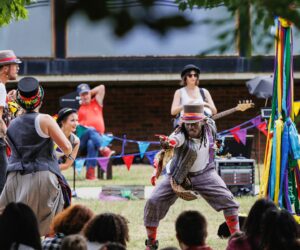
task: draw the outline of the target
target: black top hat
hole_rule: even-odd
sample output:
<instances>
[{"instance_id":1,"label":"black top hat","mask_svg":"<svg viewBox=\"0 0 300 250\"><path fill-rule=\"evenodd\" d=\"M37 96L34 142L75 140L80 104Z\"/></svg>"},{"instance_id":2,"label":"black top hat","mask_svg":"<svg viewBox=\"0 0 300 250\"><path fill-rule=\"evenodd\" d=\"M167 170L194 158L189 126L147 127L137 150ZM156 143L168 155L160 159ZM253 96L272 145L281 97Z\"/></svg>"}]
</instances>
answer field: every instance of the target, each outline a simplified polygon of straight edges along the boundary
<instances>
[{"instance_id":1,"label":"black top hat","mask_svg":"<svg viewBox=\"0 0 300 250\"><path fill-rule=\"evenodd\" d=\"M197 72L199 75L200 73L200 68L192 64L189 64L185 66L184 67L182 70L181 74L181 78L183 78L186 73L191 71L193 70Z\"/></svg>"},{"instance_id":2,"label":"black top hat","mask_svg":"<svg viewBox=\"0 0 300 250\"><path fill-rule=\"evenodd\" d=\"M17 97L17 101L20 106L26 110L32 110L39 106L43 99L44 93L44 92L37 79L33 77L24 77L18 82Z\"/></svg>"},{"instance_id":3,"label":"black top hat","mask_svg":"<svg viewBox=\"0 0 300 250\"><path fill-rule=\"evenodd\" d=\"M39 89L39 83L37 79L33 77L23 77L18 83L18 89L20 93L23 97L29 98L36 95Z\"/></svg>"},{"instance_id":4,"label":"black top hat","mask_svg":"<svg viewBox=\"0 0 300 250\"><path fill-rule=\"evenodd\" d=\"M73 113L77 113L77 110L70 108L61 108L63 109L59 110L57 119L57 123L59 124L69 115Z\"/></svg>"}]
</instances>

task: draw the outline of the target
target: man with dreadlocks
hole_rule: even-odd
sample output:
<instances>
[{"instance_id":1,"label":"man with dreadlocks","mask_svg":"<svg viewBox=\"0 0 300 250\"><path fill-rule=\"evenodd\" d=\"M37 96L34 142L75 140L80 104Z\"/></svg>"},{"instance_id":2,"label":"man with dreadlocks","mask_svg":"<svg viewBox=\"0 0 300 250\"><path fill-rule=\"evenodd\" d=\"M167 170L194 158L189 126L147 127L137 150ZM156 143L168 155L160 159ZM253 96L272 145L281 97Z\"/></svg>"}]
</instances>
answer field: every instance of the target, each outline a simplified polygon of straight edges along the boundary
<instances>
[{"instance_id":1,"label":"man with dreadlocks","mask_svg":"<svg viewBox=\"0 0 300 250\"><path fill-rule=\"evenodd\" d=\"M239 205L233 200L233 196L226 186L224 182L215 170L214 161L214 156L216 129L214 121L203 114L203 104L185 105L182 118L182 123L169 137L161 136L161 144L163 149L174 148L174 154L171 160L167 165L167 174L161 182L155 188L151 196L146 203L144 210L144 224L146 228L148 238L146 241L146 249L152 250L158 248L158 242L156 239L157 228L160 220L164 218L170 207L179 197L186 200L192 200L201 196L217 211L223 211L226 221L231 233L233 233L239 230L238 213L238 209ZM155 177L152 177L152 183L155 184Z\"/></svg>"}]
</instances>

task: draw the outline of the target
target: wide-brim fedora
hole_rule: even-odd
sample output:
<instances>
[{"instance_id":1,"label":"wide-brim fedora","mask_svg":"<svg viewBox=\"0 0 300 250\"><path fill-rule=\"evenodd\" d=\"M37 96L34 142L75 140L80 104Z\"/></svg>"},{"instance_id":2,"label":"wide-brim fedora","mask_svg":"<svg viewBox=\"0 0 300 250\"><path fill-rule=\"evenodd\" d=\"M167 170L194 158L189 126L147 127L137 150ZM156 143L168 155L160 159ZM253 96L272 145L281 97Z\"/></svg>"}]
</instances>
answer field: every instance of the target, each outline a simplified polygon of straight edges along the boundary
<instances>
[{"instance_id":1,"label":"wide-brim fedora","mask_svg":"<svg viewBox=\"0 0 300 250\"><path fill-rule=\"evenodd\" d=\"M16 56L13 50L0 50L0 66L12 64L20 64L21 62L22 61L18 58Z\"/></svg>"}]
</instances>

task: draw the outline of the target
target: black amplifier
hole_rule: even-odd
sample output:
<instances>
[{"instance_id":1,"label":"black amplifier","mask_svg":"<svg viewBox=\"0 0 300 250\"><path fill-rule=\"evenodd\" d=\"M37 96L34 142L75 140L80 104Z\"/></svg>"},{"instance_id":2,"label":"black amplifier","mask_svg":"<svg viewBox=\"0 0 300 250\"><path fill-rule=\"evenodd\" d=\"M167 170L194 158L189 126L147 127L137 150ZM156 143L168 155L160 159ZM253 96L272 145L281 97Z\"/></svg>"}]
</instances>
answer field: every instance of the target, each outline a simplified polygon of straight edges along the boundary
<instances>
[{"instance_id":1,"label":"black amplifier","mask_svg":"<svg viewBox=\"0 0 300 250\"><path fill-rule=\"evenodd\" d=\"M239 196L244 194L248 194L255 195L255 160L251 159L248 159L240 157L234 157L229 159L225 158L216 158L215 161L216 169L218 173L224 181L227 186L233 194Z\"/></svg>"}]
</instances>

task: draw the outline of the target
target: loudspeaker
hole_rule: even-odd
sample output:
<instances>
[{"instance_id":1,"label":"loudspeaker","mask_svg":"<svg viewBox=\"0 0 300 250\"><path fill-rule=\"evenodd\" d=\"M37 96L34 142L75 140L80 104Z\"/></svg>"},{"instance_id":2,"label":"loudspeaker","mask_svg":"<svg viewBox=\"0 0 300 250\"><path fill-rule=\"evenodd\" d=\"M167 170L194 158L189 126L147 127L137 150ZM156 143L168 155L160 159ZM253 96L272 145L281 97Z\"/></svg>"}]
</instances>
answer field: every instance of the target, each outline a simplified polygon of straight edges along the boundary
<instances>
[{"instance_id":1,"label":"loudspeaker","mask_svg":"<svg viewBox=\"0 0 300 250\"><path fill-rule=\"evenodd\" d=\"M244 194L248 194L255 195L255 160L251 159L243 159L235 158L227 159L217 158L215 160L216 170L232 193L236 196L240 196Z\"/></svg>"},{"instance_id":2,"label":"loudspeaker","mask_svg":"<svg viewBox=\"0 0 300 250\"><path fill-rule=\"evenodd\" d=\"M68 108L79 109L80 103L79 104L80 98L75 90L74 91L59 98L60 107L63 108Z\"/></svg>"}]
</instances>

